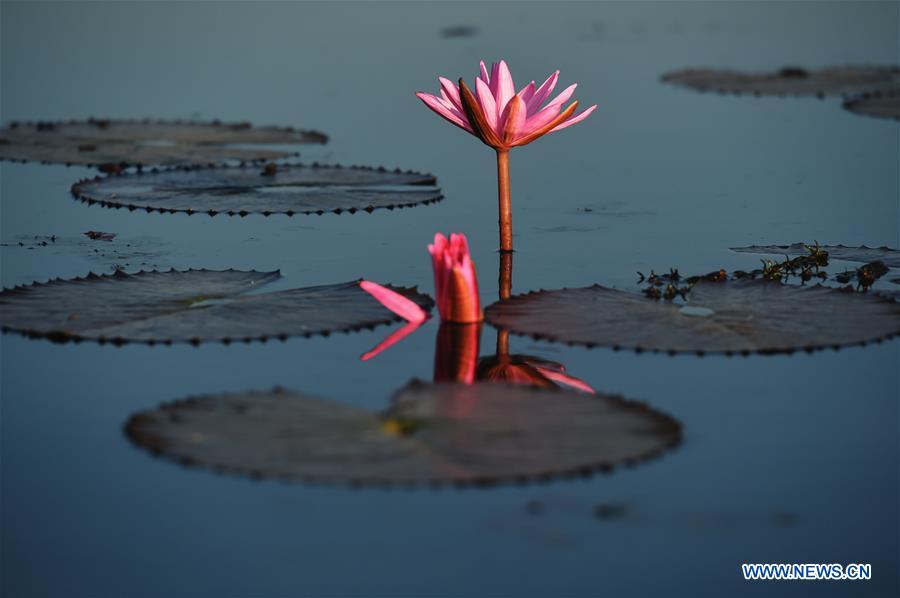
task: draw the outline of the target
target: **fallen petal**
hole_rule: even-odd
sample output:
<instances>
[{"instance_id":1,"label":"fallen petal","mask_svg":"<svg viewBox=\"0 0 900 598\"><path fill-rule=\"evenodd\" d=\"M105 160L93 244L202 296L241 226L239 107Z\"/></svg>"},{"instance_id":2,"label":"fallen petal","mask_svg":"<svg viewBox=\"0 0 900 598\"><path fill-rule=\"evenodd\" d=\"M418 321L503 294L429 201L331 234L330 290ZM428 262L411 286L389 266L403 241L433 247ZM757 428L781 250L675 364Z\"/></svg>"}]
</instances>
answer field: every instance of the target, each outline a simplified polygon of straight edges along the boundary
<instances>
[{"instance_id":1,"label":"fallen petal","mask_svg":"<svg viewBox=\"0 0 900 598\"><path fill-rule=\"evenodd\" d=\"M427 312L413 301L394 291L371 281L363 280L358 283L362 289L371 295L385 307L402 318L410 322L420 323L427 319Z\"/></svg>"}]
</instances>

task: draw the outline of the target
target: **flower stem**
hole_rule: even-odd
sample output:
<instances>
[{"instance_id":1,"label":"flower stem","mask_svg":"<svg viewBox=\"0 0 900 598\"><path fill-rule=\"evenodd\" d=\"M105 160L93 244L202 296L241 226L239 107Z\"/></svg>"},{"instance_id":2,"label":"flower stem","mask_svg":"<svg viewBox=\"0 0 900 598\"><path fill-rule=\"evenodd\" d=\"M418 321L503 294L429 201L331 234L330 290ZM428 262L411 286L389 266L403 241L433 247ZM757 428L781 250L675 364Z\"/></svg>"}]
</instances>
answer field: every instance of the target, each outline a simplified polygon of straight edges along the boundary
<instances>
[{"instance_id":1,"label":"flower stem","mask_svg":"<svg viewBox=\"0 0 900 598\"><path fill-rule=\"evenodd\" d=\"M513 252L511 202L509 174L509 149L497 149L498 196L499 208L500 252Z\"/></svg>"},{"instance_id":2,"label":"flower stem","mask_svg":"<svg viewBox=\"0 0 900 598\"><path fill-rule=\"evenodd\" d=\"M500 252L499 292L499 299L507 299L511 296L512 284L513 254L510 252Z\"/></svg>"}]
</instances>

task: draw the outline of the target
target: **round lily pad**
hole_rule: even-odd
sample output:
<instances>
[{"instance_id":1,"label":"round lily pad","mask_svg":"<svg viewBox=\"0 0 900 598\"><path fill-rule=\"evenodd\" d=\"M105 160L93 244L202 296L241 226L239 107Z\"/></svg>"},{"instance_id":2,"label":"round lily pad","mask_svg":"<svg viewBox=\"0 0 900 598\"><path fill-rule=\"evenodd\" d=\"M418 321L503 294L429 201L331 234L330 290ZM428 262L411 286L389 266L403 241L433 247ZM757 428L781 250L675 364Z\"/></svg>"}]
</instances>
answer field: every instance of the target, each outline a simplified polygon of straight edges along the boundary
<instances>
[{"instance_id":1,"label":"round lily pad","mask_svg":"<svg viewBox=\"0 0 900 598\"><path fill-rule=\"evenodd\" d=\"M135 444L182 463L261 478L360 485L488 485L500 482L538 480L561 475L586 475L645 460L680 442L681 426L675 419L635 402L616 397L497 384L430 384L414 381L396 394L390 408L380 414L286 390L203 396L178 401L133 415L125 426L126 433Z\"/></svg>"},{"instance_id":2,"label":"round lily pad","mask_svg":"<svg viewBox=\"0 0 900 598\"><path fill-rule=\"evenodd\" d=\"M86 340L122 344L127 342L158 343L219 341L224 342L261 340L351 331L397 321L397 317L360 288L357 281L263 293L249 293L280 277L279 272L193 270L143 271L130 275L121 271L108 275L91 274L86 277L20 286L0 291L0 325L2 329L60 342ZM427 309L432 307L432 299L409 288L391 287Z\"/></svg>"},{"instance_id":3,"label":"round lily pad","mask_svg":"<svg viewBox=\"0 0 900 598\"><path fill-rule=\"evenodd\" d=\"M817 96L842 95L874 90L900 87L900 68L893 66L847 66L808 70L803 68L789 66L773 72L744 72L725 69L693 68L668 73L662 76L662 81L700 91L713 91L725 93L777 96L791 95L798 96Z\"/></svg>"},{"instance_id":4,"label":"round lily pad","mask_svg":"<svg viewBox=\"0 0 900 598\"><path fill-rule=\"evenodd\" d=\"M204 164L229 160L253 161L283 158L297 153L263 146L327 143L327 135L314 131L296 130L289 127L254 127L247 123L198 122L135 120L92 119L85 121L12 123L0 131L0 160L34 161L72 165L98 166L108 171L116 171L129 166L169 166Z\"/></svg>"},{"instance_id":5,"label":"round lily pad","mask_svg":"<svg viewBox=\"0 0 900 598\"><path fill-rule=\"evenodd\" d=\"M272 214L315 214L370 211L381 208L394 209L436 202L443 198L433 175L381 168L291 164L259 166L246 164L241 166L218 166L131 173L80 181L72 186L72 194L83 201L113 208L143 209L147 211L242 215L251 213Z\"/></svg>"},{"instance_id":6,"label":"round lily pad","mask_svg":"<svg viewBox=\"0 0 900 598\"><path fill-rule=\"evenodd\" d=\"M879 247L832 245L819 245L818 249L828 253L829 258L839 260L866 263L880 261L890 268L900 268L900 251L885 246ZM808 255L809 251L806 244L798 242L790 245L757 245L729 248L733 251L744 253L786 255Z\"/></svg>"},{"instance_id":7,"label":"round lily pad","mask_svg":"<svg viewBox=\"0 0 900 598\"><path fill-rule=\"evenodd\" d=\"M819 286L797 287L760 279L723 282L701 281L692 286L686 305L655 301L639 295L596 285L584 288L534 292L495 303L485 310L486 320L497 327L519 334L573 344L675 353L776 353L844 346L882 340L900 333L900 306L874 295Z\"/></svg>"},{"instance_id":8,"label":"round lily pad","mask_svg":"<svg viewBox=\"0 0 900 598\"><path fill-rule=\"evenodd\" d=\"M897 120L900 120L900 90L894 90L892 91L877 91L863 94L851 98L843 102L844 108L854 113L867 116Z\"/></svg>"}]
</instances>

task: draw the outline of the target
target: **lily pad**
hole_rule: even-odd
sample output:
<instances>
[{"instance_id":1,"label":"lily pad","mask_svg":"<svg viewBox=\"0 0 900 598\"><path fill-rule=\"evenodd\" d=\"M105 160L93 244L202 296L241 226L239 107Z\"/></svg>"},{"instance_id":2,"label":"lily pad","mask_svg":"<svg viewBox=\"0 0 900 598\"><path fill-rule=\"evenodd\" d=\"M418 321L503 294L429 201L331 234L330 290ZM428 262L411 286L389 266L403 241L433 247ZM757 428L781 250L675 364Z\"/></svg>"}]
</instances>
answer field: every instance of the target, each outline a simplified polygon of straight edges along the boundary
<instances>
[{"instance_id":1,"label":"lily pad","mask_svg":"<svg viewBox=\"0 0 900 598\"><path fill-rule=\"evenodd\" d=\"M272 214L315 214L370 211L381 208L393 209L437 202L443 197L433 175L381 168L310 165L269 165L264 168L246 164L242 166L220 166L132 173L80 181L72 186L72 194L83 201L113 208L143 209L147 211L242 215L251 213Z\"/></svg>"},{"instance_id":2,"label":"lily pad","mask_svg":"<svg viewBox=\"0 0 900 598\"><path fill-rule=\"evenodd\" d=\"M135 444L182 463L261 478L360 485L487 485L508 481L542 480L561 475L586 475L645 460L680 442L682 428L676 420L639 403L615 397L496 384L430 384L414 381L396 394L389 409L379 414L294 392L282 390L204 396L177 401L131 416L124 429Z\"/></svg>"},{"instance_id":3,"label":"lily pad","mask_svg":"<svg viewBox=\"0 0 900 598\"><path fill-rule=\"evenodd\" d=\"M840 245L819 245L818 249L827 252L830 259L864 263L880 261L890 268L900 268L900 251L885 246L879 247L869 247L865 246L851 247ZM757 245L729 248L733 251L744 253L790 255L807 255L809 252L805 243L794 243L790 245Z\"/></svg>"},{"instance_id":4,"label":"lily pad","mask_svg":"<svg viewBox=\"0 0 900 598\"><path fill-rule=\"evenodd\" d=\"M662 76L662 81L700 91L715 91L721 93L746 94L776 96L792 95L797 96L816 96L841 95L881 89L890 89L900 86L900 68L893 66L845 66L811 70L789 66L773 72L743 72L725 69L693 68L668 73Z\"/></svg>"},{"instance_id":5,"label":"lily pad","mask_svg":"<svg viewBox=\"0 0 900 598\"><path fill-rule=\"evenodd\" d=\"M854 113L867 116L897 120L900 120L900 90L894 90L892 91L877 91L863 94L850 98L843 103L844 108Z\"/></svg>"},{"instance_id":6,"label":"lily pad","mask_svg":"<svg viewBox=\"0 0 900 598\"><path fill-rule=\"evenodd\" d=\"M490 324L514 333L573 344L675 353L777 353L845 346L886 339L900 333L900 306L871 294L851 292L820 286L802 288L761 279L720 282L701 280L695 284L688 296L689 314L682 305L648 300L640 295L598 286L528 293L495 303L484 311Z\"/></svg>"},{"instance_id":7,"label":"lily pad","mask_svg":"<svg viewBox=\"0 0 900 598\"><path fill-rule=\"evenodd\" d=\"M170 121L90 119L86 121L12 123L0 131L0 160L34 161L72 165L99 166L110 172L131 166L169 166L204 164L229 160L253 161L270 160L296 155L296 152L264 147L274 145L322 144L327 142L327 135L314 131L296 130L289 127L254 127L247 123L195 122Z\"/></svg>"},{"instance_id":8,"label":"lily pad","mask_svg":"<svg viewBox=\"0 0 900 598\"><path fill-rule=\"evenodd\" d=\"M219 341L224 342L261 340L351 331L397 321L397 317L352 282L253 294L247 294L280 277L279 272L193 270L143 271L131 275L120 271L107 275L90 274L86 277L20 286L0 291L0 325L4 331L18 332L31 337L44 337L58 342L89 340L122 344L127 342L158 343ZM412 289L392 287L427 309L432 308L432 299Z\"/></svg>"}]
</instances>

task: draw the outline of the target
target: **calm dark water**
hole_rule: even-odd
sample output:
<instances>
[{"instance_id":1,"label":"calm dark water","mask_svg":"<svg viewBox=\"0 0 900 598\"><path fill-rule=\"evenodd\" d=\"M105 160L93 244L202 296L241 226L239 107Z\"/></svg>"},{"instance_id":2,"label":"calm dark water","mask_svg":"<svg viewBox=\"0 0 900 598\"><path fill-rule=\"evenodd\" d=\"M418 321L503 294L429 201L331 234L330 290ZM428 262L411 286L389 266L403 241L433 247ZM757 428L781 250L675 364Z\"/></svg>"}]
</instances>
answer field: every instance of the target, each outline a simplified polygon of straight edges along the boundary
<instances>
[{"instance_id":1,"label":"calm dark water","mask_svg":"<svg viewBox=\"0 0 900 598\"><path fill-rule=\"evenodd\" d=\"M2 119L108 117L216 118L322 129L332 137L329 146L303 149L304 159L420 169L436 173L447 199L437 206L356 216L207 218L112 211L78 204L67 197L70 184L90 169L2 163L2 240L55 233L59 247L1 251L3 286L109 270L113 260L144 266L281 269L283 288L365 278L432 287L425 244L437 229L469 234L486 304L496 298L496 220L492 152L430 114L411 94L437 89L436 75L474 77L479 59L505 58L521 80L562 68L562 80L579 82L578 98L601 107L587 122L512 153L516 244L515 291L599 283L634 289L635 271L676 266L685 272L754 267L758 256L730 253L728 246L799 241L897 246L900 241L898 128L896 123L852 116L832 100L735 98L699 94L659 84L662 72L687 66L768 67L897 62L898 3L540 3L516 4L2 3ZM8 335L2 337L0 588L4 596L457 595L575 596L898 595L899 484L898 343L792 357L702 358L591 351L513 338L512 350L558 360L599 389L642 400L683 422L684 443L658 460L584 481L473 491L355 491L258 482L182 468L133 448L120 429L130 414L188 394L285 386L378 410L410 377L431 377L435 321L370 363L357 359L390 330L260 345L153 348L55 345ZM868 562L874 566L870 582L746 583L740 575L741 562ZM146 254L126 261L96 256L79 234L88 229L111 231ZM441 37L442 27L476 25L475 36ZM613 506L618 518L596 519L595 505ZM540 516L527 512L530 500L546 505Z\"/></svg>"}]
</instances>

